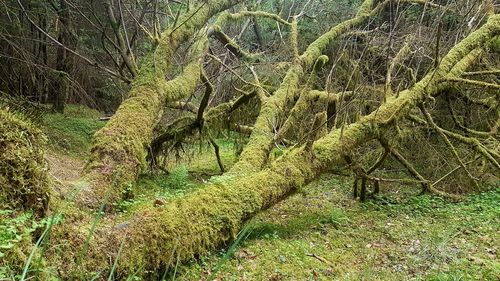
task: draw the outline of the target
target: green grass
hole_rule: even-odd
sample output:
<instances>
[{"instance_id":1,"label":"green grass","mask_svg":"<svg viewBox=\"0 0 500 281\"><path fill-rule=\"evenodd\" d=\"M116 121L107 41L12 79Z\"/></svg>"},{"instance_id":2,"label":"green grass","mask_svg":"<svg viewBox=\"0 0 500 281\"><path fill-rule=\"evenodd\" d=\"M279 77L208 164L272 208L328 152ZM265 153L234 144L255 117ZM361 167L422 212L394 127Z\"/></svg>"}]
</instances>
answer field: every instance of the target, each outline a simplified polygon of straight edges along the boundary
<instances>
[{"instance_id":1,"label":"green grass","mask_svg":"<svg viewBox=\"0 0 500 281\"><path fill-rule=\"evenodd\" d=\"M154 204L166 204L167 202L183 196L197 189L203 187L201 183L197 181L195 177L190 176L186 166L181 165L171 170L169 174L149 175L143 175L138 179L136 183L132 184L129 189L124 192L128 193L123 197L128 198L118 203L118 210L125 214L125 218L129 214L136 212L146 205L151 204L152 201L157 202Z\"/></svg>"},{"instance_id":2,"label":"green grass","mask_svg":"<svg viewBox=\"0 0 500 281\"><path fill-rule=\"evenodd\" d=\"M179 161L171 160L172 164L168 168L168 173L150 174L144 174L133 184L125 192L125 198L129 198L118 203L118 208L121 212L129 214L139 210L143 206L155 201L159 204L165 204L172 200L182 197L202 187L212 175L220 174L220 169L217 163L212 147L208 145L201 146L197 145L190 145L181 156L185 156ZM220 154L224 167L227 169L232 166L236 159L233 149L233 143L228 141L221 140L217 140L220 150Z\"/></svg>"},{"instance_id":3,"label":"green grass","mask_svg":"<svg viewBox=\"0 0 500 281\"><path fill-rule=\"evenodd\" d=\"M43 129L48 137L51 148L56 151L61 151L66 154L77 157L84 157L88 155L91 145L92 136L96 131L104 126L105 122L98 120L102 115L98 112L83 106L73 105L68 105L64 114L56 113L48 113L44 115L43 122Z\"/></svg>"},{"instance_id":4,"label":"green grass","mask_svg":"<svg viewBox=\"0 0 500 281\"><path fill-rule=\"evenodd\" d=\"M183 156L187 156L179 163L176 165L184 165L190 173L197 176L208 180L209 176L220 174L220 169L217 163L215 154L212 146L205 142L203 145L192 145L187 148ZM220 150L219 154L224 167L227 171L232 166L237 159L234 150L234 144L231 140L217 139L215 140L218 145Z\"/></svg>"},{"instance_id":5,"label":"green grass","mask_svg":"<svg viewBox=\"0 0 500 281\"><path fill-rule=\"evenodd\" d=\"M450 203L437 196L394 196L382 200L359 203L350 198L351 185L334 176L323 176L302 191L259 215L248 223L251 232L245 240L240 242L232 258L224 262L216 276L221 280L497 280L500 275L500 264L497 251L500 238L500 188L494 187L491 191L475 195L460 203ZM223 251L214 253L179 269L177 280L197 280L202 276L208 276L220 263L220 259L228 259ZM400 194L412 192L400 189Z\"/></svg>"}]
</instances>

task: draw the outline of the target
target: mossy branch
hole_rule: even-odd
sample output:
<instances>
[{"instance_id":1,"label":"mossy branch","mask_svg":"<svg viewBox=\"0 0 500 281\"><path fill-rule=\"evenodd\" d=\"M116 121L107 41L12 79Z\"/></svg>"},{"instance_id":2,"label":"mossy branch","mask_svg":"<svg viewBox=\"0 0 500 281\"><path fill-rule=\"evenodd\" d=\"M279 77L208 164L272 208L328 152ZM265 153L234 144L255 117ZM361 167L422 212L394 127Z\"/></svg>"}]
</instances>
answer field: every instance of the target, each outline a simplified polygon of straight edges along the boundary
<instances>
[{"instance_id":1,"label":"mossy branch","mask_svg":"<svg viewBox=\"0 0 500 281\"><path fill-rule=\"evenodd\" d=\"M467 94L466 92L462 91L455 91L454 94L458 96L462 99L473 104L475 104L483 107L487 110L495 109L500 105L495 97L489 97L480 99L474 98Z\"/></svg>"},{"instance_id":2,"label":"mossy branch","mask_svg":"<svg viewBox=\"0 0 500 281\"><path fill-rule=\"evenodd\" d=\"M290 26L292 24L291 23L281 18L279 15L262 11L241 11L237 13L233 13L225 12L220 15L215 23L216 25L223 26L226 22L231 21L238 21L247 18L265 18L273 20L284 25Z\"/></svg>"},{"instance_id":3,"label":"mossy branch","mask_svg":"<svg viewBox=\"0 0 500 281\"><path fill-rule=\"evenodd\" d=\"M248 81L245 79L232 68L225 63L219 58L211 54L207 54L207 55L228 70L237 78L242 82L248 85L258 88L260 88L262 91L267 92L267 90L259 83L252 82Z\"/></svg>"},{"instance_id":4,"label":"mossy branch","mask_svg":"<svg viewBox=\"0 0 500 281\"><path fill-rule=\"evenodd\" d=\"M440 127L438 127L441 132L444 133L447 137L452 138L471 147L478 153L488 160L492 165L498 169L500 169L500 165L496 159L500 159L500 155L484 146L477 138L467 137L457 133L446 130ZM430 126L426 121L412 115L408 115L409 119L415 122L423 125Z\"/></svg>"},{"instance_id":5,"label":"mossy branch","mask_svg":"<svg viewBox=\"0 0 500 281\"><path fill-rule=\"evenodd\" d=\"M233 112L242 106L246 105L252 98L256 96L256 91L242 95L238 98L229 102L220 104L207 110L204 100L208 103L208 98L210 95L213 88L212 84L205 78L201 79L211 84L206 84L207 88L203 100L196 113L196 117L192 116L182 117L169 124L164 128L164 132L153 139L150 145L150 154L148 158L150 162L150 166L155 166L157 157L158 157L162 147L164 147L166 143L171 144L179 143L184 141L188 138L203 133L203 129L206 124L211 124L226 123ZM244 134L249 134L252 132L252 128L242 125L231 123L229 123L229 128L234 131Z\"/></svg>"},{"instance_id":6,"label":"mossy branch","mask_svg":"<svg viewBox=\"0 0 500 281\"><path fill-rule=\"evenodd\" d=\"M415 178L420 182L422 183L422 192L424 192L428 191L429 183L429 181L424 178L413 166L400 152L390 145L388 141L382 139L381 142L385 149L387 149L394 158L399 162L408 170L409 174Z\"/></svg>"},{"instance_id":7,"label":"mossy branch","mask_svg":"<svg viewBox=\"0 0 500 281\"><path fill-rule=\"evenodd\" d=\"M259 55L250 53L245 51L232 39L226 34L222 31L221 27L217 25L213 25L209 30L209 35L214 37L220 42L232 53L237 57L245 60L251 62L259 62Z\"/></svg>"},{"instance_id":8,"label":"mossy branch","mask_svg":"<svg viewBox=\"0 0 500 281\"><path fill-rule=\"evenodd\" d=\"M378 13L379 4L376 11L368 12L359 12L357 16L353 18L337 24L310 44L303 54L297 59L293 61L283 80L278 90L263 104L248 143L241 155L239 160L228 173L236 175L259 170L265 165L269 155L270 148L275 138L275 131L280 125L282 116L288 112L293 106L297 97L300 93L299 88L300 81L304 73L310 70L330 42L355 27L365 22L372 16ZM373 0L365 0L360 8L360 11L372 6Z\"/></svg>"},{"instance_id":9,"label":"mossy branch","mask_svg":"<svg viewBox=\"0 0 500 281\"><path fill-rule=\"evenodd\" d=\"M299 46L298 44L299 40L299 36L298 21L296 17L294 17L291 25L291 29L290 42L292 49L293 58L296 59L299 57Z\"/></svg>"},{"instance_id":10,"label":"mossy branch","mask_svg":"<svg viewBox=\"0 0 500 281\"><path fill-rule=\"evenodd\" d=\"M182 111L186 110L192 113L196 113L197 111L197 107L192 103L188 102L176 101L177 102L172 102L168 104L167 103L167 107L173 109L182 110Z\"/></svg>"},{"instance_id":11,"label":"mossy branch","mask_svg":"<svg viewBox=\"0 0 500 281\"><path fill-rule=\"evenodd\" d=\"M63 237L70 235L78 239L71 240L73 244L61 244L48 260L63 268L62 272L70 276L70 272L85 270L107 273L112 266L110 257L116 257L119 250L117 241L124 241L123 251L115 272L118 276L126 276L127 272L134 272L139 269L143 269L155 275L160 268L173 267L177 261L182 262L192 259L196 255L201 255L234 238L244 222L261 210L268 207L318 176L321 172L338 165L344 165L344 152L350 152L371 140L377 139L383 130L394 130L394 122L384 123L388 116L394 116L394 121L407 116L416 105L438 90L437 81L448 74L452 68L473 50L483 45L491 36L500 32L500 16L491 16L487 23L456 45L443 59L438 68L438 75L427 76L411 88L403 92L396 98L391 98L375 112L362 118L356 122L345 126L342 130L336 129L314 142L309 152L300 147L291 150L265 168L251 168L254 172L248 172L241 175L234 174L220 177L217 182L209 184L204 188L189 195L163 206L149 206L133 215L123 224L116 226L110 220L103 225L94 239L90 240L91 261L84 261L80 267L74 264L74 253L82 243L81 233L73 230L71 223L57 233ZM252 135L254 143L268 144L266 118L262 117L255 125ZM294 67L294 71L285 78L288 82L293 81L302 70ZM266 117L278 117L272 111L264 111L260 114L270 113ZM263 142L255 141L256 136L264 136ZM267 105L270 107L282 104L280 99L277 104Z\"/></svg>"},{"instance_id":12,"label":"mossy branch","mask_svg":"<svg viewBox=\"0 0 500 281\"><path fill-rule=\"evenodd\" d=\"M479 187L477 180L470 172L462 160L454 146L449 139L445 133L443 132L444 130L435 123L432 117L429 113L425 108L424 104L419 104L418 106L422 113L425 117L427 121L427 122L431 127L433 129L440 135L455 157L461 166L467 174L468 177L473 181L477 188Z\"/></svg>"},{"instance_id":13,"label":"mossy branch","mask_svg":"<svg viewBox=\"0 0 500 281\"><path fill-rule=\"evenodd\" d=\"M407 39L402 47L391 61L388 69L387 72L385 84L385 96L384 100L393 93L392 90L392 76L395 70L396 66L403 63L411 53L411 49L410 44L411 39Z\"/></svg>"},{"instance_id":14,"label":"mossy branch","mask_svg":"<svg viewBox=\"0 0 500 281\"><path fill-rule=\"evenodd\" d=\"M494 70L477 71L469 72L465 72L461 75L464 76L479 76L496 75L500 75L500 70L496 69Z\"/></svg>"},{"instance_id":15,"label":"mossy branch","mask_svg":"<svg viewBox=\"0 0 500 281\"><path fill-rule=\"evenodd\" d=\"M470 85L475 86L500 90L500 85L486 82L482 81L467 79L456 77L449 77L445 78L445 81L458 83ZM500 91L496 91L497 95L500 95Z\"/></svg>"},{"instance_id":16,"label":"mossy branch","mask_svg":"<svg viewBox=\"0 0 500 281\"><path fill-rule=\"evenodd\" d=\"M451 102L450 95L447 93L446 97L447 101L448 108L451 116L455 124L467 134L471 134L474 135L479 138L487 138L485 139L492 137L494 133L495 133L493 129L489 132L483 132L474 130L467 127L462 124L459 120L454 110Z\"/></svg>"}]
</instances>

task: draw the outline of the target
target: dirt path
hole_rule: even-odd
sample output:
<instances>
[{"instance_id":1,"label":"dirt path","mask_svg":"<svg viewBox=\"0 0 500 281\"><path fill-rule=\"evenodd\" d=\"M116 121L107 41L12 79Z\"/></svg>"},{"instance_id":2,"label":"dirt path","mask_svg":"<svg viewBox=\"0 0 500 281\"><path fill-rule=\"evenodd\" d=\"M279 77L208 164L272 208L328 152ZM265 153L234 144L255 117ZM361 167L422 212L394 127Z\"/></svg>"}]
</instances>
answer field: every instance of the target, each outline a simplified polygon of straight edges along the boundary
<instances>
[{"instance_id":1,"label":"dirt path","mask_svg":"<svg viewBox=\"0 0 500 281\"><path fill-rule=\"evenodd\" d=\"M52 151L46 152L46 159L48 163L49 171L50 176L54 183L53 186L54 191L63 196L68 192L69 186L67 183L73 181L77 180L80 174L83 169L85 163L82 159L75 158Z\"/></svg>"}]
</instances>

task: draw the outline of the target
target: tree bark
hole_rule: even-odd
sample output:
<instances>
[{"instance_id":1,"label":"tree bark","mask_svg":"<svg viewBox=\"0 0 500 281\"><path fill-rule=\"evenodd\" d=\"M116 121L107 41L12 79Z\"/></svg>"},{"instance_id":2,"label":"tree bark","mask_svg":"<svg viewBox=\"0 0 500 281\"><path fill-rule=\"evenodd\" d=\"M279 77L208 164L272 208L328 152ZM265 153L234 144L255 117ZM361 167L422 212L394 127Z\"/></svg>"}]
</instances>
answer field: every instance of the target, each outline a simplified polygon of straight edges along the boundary
<instances>
[{"instance_id":1,"label":"tree bark","mask_svg":"<svg viewBox=\"0 0 500 281\"><path fill-rule=\"evenodd\" d=\"M487 23L450 50L434 73L430 73L415 85L401 93L398 98L391 98L374 112L355 123L346 126L343 130L337 129L315 142L310 152L302 147L288 152L265 169L238 177L226 175L219 178L216 184L211 184L205 188L185 198L180 199L164 207L147 209L140 212L129 221L125 229L113 230L113 239L124 240L126 245L122 253L123 266L128 269L144 266L158 269L163 265L173 265L177 260L184 261L226 242L235 237L242 224L257 212L270 206L288 195L299 187L309 182L322 172L345 163L345 153L351 151L370 140L378 138L395 129L396 121L406 116L419 103L423 102L431 95L439 93L446 85L440 82L443 77L458 76L468 68L479 57L480 51L476 48L480 48L491 38L500 33L500 15L495 15L490 17ZM141 247L138 245L153 245L154 249ZM170 254L176 258L169 263ZM126 263L133 259L133 264Z\"/></svg>"}]
</instances>

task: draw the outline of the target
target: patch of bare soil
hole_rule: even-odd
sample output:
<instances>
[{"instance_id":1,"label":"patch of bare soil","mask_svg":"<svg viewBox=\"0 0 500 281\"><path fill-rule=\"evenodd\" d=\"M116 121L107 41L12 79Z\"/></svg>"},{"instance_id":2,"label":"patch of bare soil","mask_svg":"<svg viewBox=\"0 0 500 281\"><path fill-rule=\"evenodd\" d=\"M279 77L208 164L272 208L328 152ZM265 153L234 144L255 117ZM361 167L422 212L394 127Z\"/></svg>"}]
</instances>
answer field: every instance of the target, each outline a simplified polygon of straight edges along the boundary
<instances>
[{"instance_id":1,"label":"patch of bare soil","mask_svg":"<svg viewBox=\"0 0 500 281\"><path fill-rule=\"evenodd\" d=\"M45 157L48 163L49 173L53 182L52 188L58 195L64 196L68 192L71 187L71 185L67 183L77 180L83 169L85 163L83 160L54 152L52 151L47 152Z\"/></svg>"}]
</instances>

